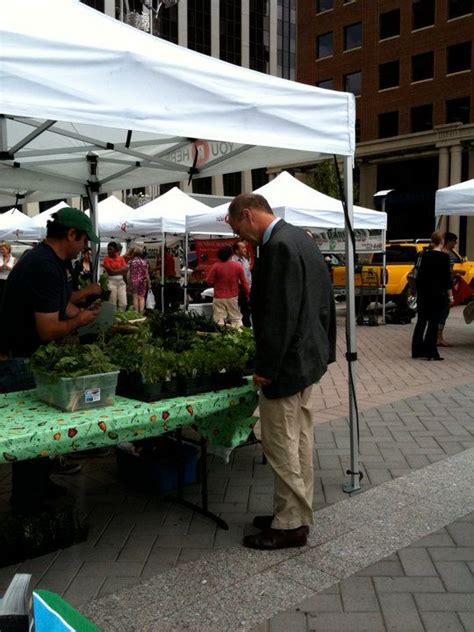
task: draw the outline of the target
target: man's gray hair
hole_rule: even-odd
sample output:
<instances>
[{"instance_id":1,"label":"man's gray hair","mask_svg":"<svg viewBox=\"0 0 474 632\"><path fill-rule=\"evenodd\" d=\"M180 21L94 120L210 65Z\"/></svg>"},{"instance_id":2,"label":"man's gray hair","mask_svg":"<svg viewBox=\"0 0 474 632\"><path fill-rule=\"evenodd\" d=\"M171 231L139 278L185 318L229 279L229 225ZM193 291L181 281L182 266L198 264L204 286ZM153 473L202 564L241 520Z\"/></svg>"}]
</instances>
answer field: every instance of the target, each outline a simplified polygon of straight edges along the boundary
<instances>
[{"instance_id":1,"label":"man's gray hair","mask_svg":"<svg viewBox=\"0 0 474 632\"><path fill-rule=\"evenodd\" d=\"M259 194L251 193L244 193L235 197L230 204L228 210L229 215L234 218L238 218L244 208L249 208L259 210L273 215L273 211L265 197Z\"/></svg>"}]
</instances>

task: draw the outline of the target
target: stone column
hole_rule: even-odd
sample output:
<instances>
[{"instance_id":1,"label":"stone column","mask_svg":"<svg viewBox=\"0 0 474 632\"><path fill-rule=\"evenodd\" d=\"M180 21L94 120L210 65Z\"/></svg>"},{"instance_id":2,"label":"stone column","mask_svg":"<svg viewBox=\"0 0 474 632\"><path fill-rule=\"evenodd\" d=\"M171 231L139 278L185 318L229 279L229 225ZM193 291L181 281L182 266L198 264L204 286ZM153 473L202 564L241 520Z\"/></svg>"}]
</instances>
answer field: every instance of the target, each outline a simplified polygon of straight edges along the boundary
<instances>
[{"instance_id":1,"label":"stone column","mask_svg":"<svg viewBox=\"0 0 474 632\"><path fill-rule=\"evenodd\" d=\"M359 205L365 208L374 209L374 201L373 197L377 190L377 164L361 163L359 165L360 182L359 199Z\"/></svg>"},{"instance_id":2,"label":"stone column","mask_svg":"<svg viewBox=\"0 0 474 632\"><path fill-rule=\"evenodd\" d=\"M241 187L242 192L250 193L253 189L252 180L252 174L251 170L247 170L247 171L242 172L242 189Z\"/></svg>"},{"instance_id":3,"label":"stone column","mask_svg":"<svg viewBox=\"0 0 474 632\"><path fill-rule=\"evenodd\" d=\"M105 14L115 18L115 0L104 0L104 12Z\"/></svg>"},{"instance_id":4,"label":"stone column","mask_svg":"<svg viewBox=\"0 0 474 632\"><path fill-rule=\"evenodd\" d=\"M249 67L249 31L250 9L250 0L242 0L241 5L241 66L245 67Z\"/></svg>"},{"instance_id":5,"label":"stone column","mask_svg":"<svg viewBox=\"0 0 474 632\"><path fill-rule=\"evenodd\" d=\"M223 177L222 175L218 175L216 176L212 176L212 195L221 196L225 195L224 194L224 190Z\"/></svg>"},{"instance_id":6,"label":"stone column","mask_svg":"<svg viewBox=\"0 0 474 632\"><path fill-rule=\"evenodd\" d=\"M278 75L278 63L277 54L278 46L277 23L277 2L268 2L269 6L269 74L274 75Z\"/></svg>"},{"instance_id":7,"label":"stone column","mask_svg":"<svg viewBox=\"0 0 474 632\"><path fill-rule=\"evenodd\" d=\"M449 175L450 159L449 146L443 146L439 148L439 156L438 179L438 189L448 187L450 178ZM435 219L435 227L442 233L446 232L448 228L448 218L445 216L441 216L440 220Z\"/></svg>"},{"instance_id":8,"label":"stone column","mask_svg":"<svg viewBox=\"0 0 474 632\"><path fill-rule=\"evenodd\" d=\"M193 192L192 187L192 181L189 185L188 183L188 179L180 181L179 186L179 187L183 192L187 193L191 193Z\"/></svg>"},{"instance_id":9,"label":"stone column","mask_svg":"<svg viewBox=\"0 0 474 632\"><path fill-rule=\"evenodd\" d=\"M461 182L461 173L462 151L462 146L459 144L451 146L450 151L451 158L450 173L450 186ZM460 226L460 216L449 216L449 230L459 236Z\"/></svg>"},{"instance_id":10,"label":"stone column","mask_svg":"<svg viewBox=\"0 0 474 632\"><path fill-rule=\"evenodd\" d=\"M211 0L211 56L216 58L220 58L220 13L219 0Z\"/></svg>"},{"instance_id":11,"label":"stone column","mask_svg":"<svg viewBox=\"0 0 474 632\"><path fill-rule=\"evenodd\" d=\"M188 43L188 33L187 4L187 0L182 0L177 4L178 12L178 43L180 46L187 47Z\"/></svg>"}]
</instances>

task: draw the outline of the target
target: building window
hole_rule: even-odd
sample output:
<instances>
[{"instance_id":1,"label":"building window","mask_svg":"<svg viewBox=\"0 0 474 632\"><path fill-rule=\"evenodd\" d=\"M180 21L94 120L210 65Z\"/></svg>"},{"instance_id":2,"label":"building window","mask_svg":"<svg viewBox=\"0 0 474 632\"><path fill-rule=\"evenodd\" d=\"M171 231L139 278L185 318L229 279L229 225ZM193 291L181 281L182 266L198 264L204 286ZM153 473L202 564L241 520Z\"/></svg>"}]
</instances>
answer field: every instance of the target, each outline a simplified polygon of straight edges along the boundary
<instances>
[{"instance_id":1,"label":"building window","mask_svg":"<svg viewBox=\"0 0 474 632\"><path fill-rule=\"evenodd\" d=\"M81 0L81 2L89 6L90 7L95 9L103 13L104 13L104 0Z\"/></svg>"},{"instance_id":2,"label":"building window","mask_svg":"<svg viewBox=\"0 0 474 632\"><path fill-rule=\"evenodd\" d=\"M159 34L161 38L176 44L178 43L178 8L176 4L164 10L160 10L159 15Z\"/></svg>"},{"instance_id":3,"label":"building window","mask_svg":"<svg viewBox=\"0 0 474 632\"><path fill-rule=\"evenodd\" d=\"M412 57L412 82L415 82L433 78L434 68L434 55L432 51L424 53Z\"/></svg>"},{"instance_id":4,"label":"building window","mask_svg":"<svg viewBox=\"0 0 474 632\"><path fill-rule=\"evenodd\" d=\"M327 79L325 80L324 80L317 82L317 87L323 88L326 89L334 89L334 80L332 79Z\"/></svg>"},{"instance_id":5,"label":"building window","mask_svg":"<svg viewBox=\"0 0 474 632\"><path fill-rule=\"evenodd\" d=\"M399 126L398 119L399 118L398 111L397 111L380 114L378 115L379 138L383 138L390 137L398 135L398 130Z\"/></svg>"},{"instance_id":6,"label":"building window","mask_svg":"<svg viewBox=\"0 0 474 632\"><path fill-rule=\"evenodd\" d=\"M474 12L474 4L473 0L449 0L448 13L448 19L451 19L459 17L470 14Z\"/></svg>"},{"instance_id":7,"label":"building window","mask_svg":"<svg viewBox=\"0 0 474 632\"><path fill-rule=\"evenodd\" d=\"M192 180L192 185L193 193L196 193L210 195L212 194L212 177L204 177L202 178L197 178Z\"/></svg>"},{"instance_id":8,"label":"building window","mask_svg":"<svg viewBox=\"0 0 474 632\"><path fill-rule=\"evenodd\" d=\"M361 126L360 119L358 118L356 118L355 125L355 139L356 143L359 143L361 139Z\"/></svg>"},{"instance_id":9,"label":"building window","mask_svg":"<svg viewBox=\"0 0 474 632\"><path fill-rule=\"evenodd\" d=\"M223 179L224 195L234 197L238 195L242 192L242 176L241 172L235 172L231 173L223 174Z\"/></svg>"},{"instance_id":10,"label":"building window","mask_svg":"<svg viewBox=\"0 0 474 632\"><path fill-rule=\"evenodd\" d=\"M470 124L470 97L464 97L446 101L446 123L451 123L460 122L464 124Z\"/></svg>"},{"instance_id":11,"label":"building window","mask_svg":"<svg viewBox=\"0 0 474 632\"><path fill-rule=\"evenodd\" d=\"M448 74L472 69L471 68L471 42L470 41L450 46L447 49L447 72Z\"/></svg>"},{"instance_id":12,"label":"building window","mask_svg":"<svg viewBox=\"0 0 474 632\"><path fill-rule=\"evenodd\" d=\"M278 73L281 77L294 80L296 79L296 0L277 0L277 59Z\"/></svg>"},{"instance_id":13,"label":"building window","mask_svg":"<svg viewBox=\"0 0 474 632\"><path fill-rule=\"evenodd\" d=\"M330 32L317 36L316 44L317 48L317 59L325 58L332 56L333 52L333 34L334 33Z\"/></svg>"},{"instance_id":14,"label":"building window","mask_svg":"<svg viewBox=\"0 0 474 632\"><path fill-rule=\"evenodd\" d=\"M241 65L241 0L220 0L220 59L236 65Z\"/></svg>"},{"instance_id":15,"label":"building window","mask_svg":"<svg viewBox=\"0 0 474 632\"><path fill-rule=\"evenodd\" d=\"M266 167L262 168L252 170L252 190L255 191L255 189L259 188L264 185L268 183L269 179Z\"/></svg>"},{"instance_id":16,"label":"building window","mask_svg":"<svg viewBox=\"0 0 474 632\"><path fill-rule=\"evenodd\" d=\"M400 35L400 9L395 9L380 15L379 25L380 35L380 40Z\"/></svg>"},{"instance_id":17,"label":"building window","mask_svg":"<svg viewBox=\"0 0 474 632\"><path fill-rule=\"evenodd\" d=\"M188 48L206 54L210 55L211 51L211 23L210 0L188 0Z\"/></svg>"},{"instance_id":18,"label":"building window","mask_svg":"<svg viewBox=\"0 0 474 632\"><path fill-rule=\"evenodd\" d=\"M360 22L344 27L344 50L349 50L361 47L362 45L362 24L363 23Z\"/></svg>"},{"instance_id":19,"label":"building window","mask_svg":"<svg viewBox=\"0 0 474 632\"><path fill-rule=\"evenodd\" d=\"M411 132L414 133L433 129L433 108L432 104L428 104L411 108Z\"/></svg>"},{"instance_id":20,"label":"building window","mask_svg":"<svg viewBox=\"0 0 474 632\"><path fill-rule=\"evenodd\" d=\"M351 73L344 76L344 81L345 91L353 93L356 96L360 96L361 92L361 71L356 71L358 72Z\"/></svg>"},{"instance_id":21,"label":"building window","mask_svg":"<svg viewBox=\"0 0 474 632\"><path fill-rule=\"evenodd\" d=\"M267 0L252 0L250 4L249 29L249 68L265 73L268 72L269 54L269 27L268 4Z\"/></svg>"},{"instance_id":22,"label":"building window","mask_svg":"<svg viewBox=\"0 0 474 632\"><path fill-rule=\"evenodd\" d=\"M415 30L434 25L435 21L435 0L412 0L412 28Z\"/></svg>"},{"instance_id":23,"label":"building window","mask_svg":"<svg viewBox=\"0 0 474 632\"><path fill-rule=\"evenodd\" d=\"M320 13L331 10L334 8L334 0L317 0L316 5L317 14L318 13Z\"/></svg>"},{"instance_id":24,"label":"building window","mask_svg":"<svg viewBox=\"0 0 474 632\"><path fill-rule=\"evenodd\" d=\"M389 88L396 87L399 85L399 60L389 62L379 65L379 89L381 90Z\"/></svg>"}]
</instances>

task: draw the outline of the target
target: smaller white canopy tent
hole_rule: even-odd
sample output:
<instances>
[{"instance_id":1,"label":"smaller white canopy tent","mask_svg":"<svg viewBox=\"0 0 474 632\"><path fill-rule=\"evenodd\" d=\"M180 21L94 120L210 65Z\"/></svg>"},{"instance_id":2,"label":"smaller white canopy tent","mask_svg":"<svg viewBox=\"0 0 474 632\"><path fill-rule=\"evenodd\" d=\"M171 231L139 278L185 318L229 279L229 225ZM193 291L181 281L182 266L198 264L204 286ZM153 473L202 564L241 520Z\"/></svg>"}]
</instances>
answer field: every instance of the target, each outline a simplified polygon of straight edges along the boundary
<instances>
[{"instance_id":1,"label":"smaller white canopy tent","mask_svg":"<svg viewBox=\"0 0 474 632\"><path fill-rule=\"evenodd\" d=\"M464 215L474 215L474 178L445 188L440 189L436 192L435 203L435 216Z\"/></svg>"},{"instance_id":2,"label":"smaller white canopy tent","mask_svg":"<svg viewBox=\"0 0 474 632\"><path fill-rule=\"evenodd\" d=\"M41 239L45 236L46 232L47 222L53 218L51 216L62 208L68 206L65 202L61 201L49 209L32 217L31 220L32 225L38 229Z\"/></svg>"},{"instance_id":3,"label":"smaller white canopy tent","mask_svg":"<svg viewBox=\"0 0 474 632\"><path fill-rule=\"evenodd\" d=\"M41 239L39 228L32 224L32 219L15 208L13 208L8 211L0 215L0 241L6 241L10 242L19 241L32 241Z\"/></svg>"},{"instance_id":4,"label":"smaller white canopy tent","mask_svg":"<svg viewBox=\"0 0 474 632\"><path fill-rule=\"evenodd\" d=\"M134 226L132 218L135 210L112 195L98 203L97 207L98 225L99 233L102 239L107 238L115 238L128 239L133 237L133 228Z\"/></svg>"},{"instance_id":5,"label":"smaller white canopy tent","mask_svg":"<svg viewBox=\"0 0 474 632\"><path fill-rule=\"evenodd\" d=\"M285 170L274 179L253 192L264 196L277 215L295 225L308 228L345 228L345 219L341 201L321 193L298 180L287 172ZM214 208L206 214L197 214L186 218L186 231L192 234L198 233L217 234L232 234L232 231L225 221L229 203ZM375 211L354 206L354 229L373 229L386 230L387 224L387 217L386 213Z\"/></svg>"},{"instance_id":6,"label":"smaller white canopy tent","mask_svg":"<svg viewBox=\"0 0 474 632\"><path fill-rule=\"evenodd\" d=\"M131 230L135 234L144 237L152 235L156 236L165 233L177 233L184 234L186 226L186 215L205 214L209 212L210 208L203 203L194 199L182 191L177 187L173 187L172 189L148 203L134 210L131 219L133 226Z\"/></svg>"}]
</instances>

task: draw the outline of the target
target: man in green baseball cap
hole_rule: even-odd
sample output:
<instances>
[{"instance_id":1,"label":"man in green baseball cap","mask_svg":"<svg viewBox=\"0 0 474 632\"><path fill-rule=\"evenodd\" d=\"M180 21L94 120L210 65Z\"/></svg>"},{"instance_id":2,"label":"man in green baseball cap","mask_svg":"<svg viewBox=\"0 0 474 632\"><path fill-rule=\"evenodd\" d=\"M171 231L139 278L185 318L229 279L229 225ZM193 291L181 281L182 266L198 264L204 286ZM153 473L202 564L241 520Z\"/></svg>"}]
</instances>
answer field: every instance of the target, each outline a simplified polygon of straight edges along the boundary
<instances>
[{"instance_id":1,"label":"man in green baseball cap","mask_svg":"<svg viewBox=\"0 0 474 632\"><path fill-rule=\"evenodd\" d=\"M53 215L55 221L63 226L85 232L89 240L95 243L100 243L99 237L94 233L92 223L89 217L85 213L74 207L63 207Z\"/></svg>"}]
</instances>

